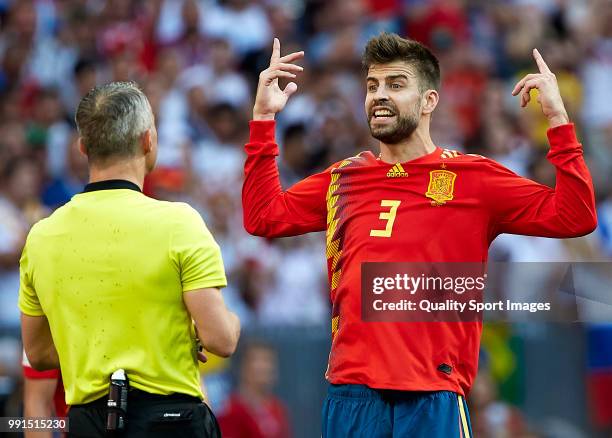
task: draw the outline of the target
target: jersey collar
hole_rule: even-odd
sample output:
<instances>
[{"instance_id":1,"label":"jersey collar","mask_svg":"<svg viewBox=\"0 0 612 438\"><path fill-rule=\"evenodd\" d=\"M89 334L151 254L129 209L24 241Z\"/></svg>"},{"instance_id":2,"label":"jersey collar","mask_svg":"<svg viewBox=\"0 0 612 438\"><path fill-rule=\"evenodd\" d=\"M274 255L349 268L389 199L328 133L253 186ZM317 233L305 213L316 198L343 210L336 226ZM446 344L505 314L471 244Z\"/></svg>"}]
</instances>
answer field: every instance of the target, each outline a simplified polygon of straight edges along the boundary
<instances>
[{"instance_id":1,"label":"jersey collar","mask_svg":"<svg viewBox=\"0 0 612 438\"><path fill-rule=\"evenodd\" d=\"M443 149L436 145L435 150L430 153L416 158L405 162L399 163L403 165L408 165L420 163L427 163L439 159ZM380 152L376 159L379 164L386 166L393 165L397 163L388 163L383 161L380 156Z\"/></svg>"},{"instance_id":2,"label":"jersey collar","mask_svg":"<svg viewBox=\"0 0 612 438\"><path fill-rule=\"evenodd\" d=\"M83 193L102 190L127 189L136 191L141 192L141 189L134 183L126 180L116 179L111 180L107 180L90 183L85 186Z\"/></svg>"}]
</instances>

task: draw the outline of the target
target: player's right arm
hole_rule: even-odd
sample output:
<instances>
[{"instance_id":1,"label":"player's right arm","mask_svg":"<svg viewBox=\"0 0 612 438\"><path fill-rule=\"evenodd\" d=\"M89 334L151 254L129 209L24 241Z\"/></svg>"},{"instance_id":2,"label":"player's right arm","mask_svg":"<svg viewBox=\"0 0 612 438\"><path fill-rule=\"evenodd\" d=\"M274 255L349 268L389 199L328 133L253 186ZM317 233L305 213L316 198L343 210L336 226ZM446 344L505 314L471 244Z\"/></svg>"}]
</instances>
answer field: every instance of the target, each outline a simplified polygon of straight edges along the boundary
<instances>
[{"instance_id":1,"label":"player's right arm","mask_svg":"<svg viewBox=\"0 0 612 438\"><path fill-rule=\"evenodd\" d=\"M326 194L330 181L329 171L316 174L299 182L286 191L282 191L275 157L279 154L274 135L275 124L274 120L275 114L283 109L288 99L297 89L297 85L290 81L283 90L278 85L279 78L293 78L303 68L291 63L303 56L303 52L296 52L280 57L280 42L275 38L269 67L261 72L253 112L253 119L250 123L250 139L246 146L245 178L242 192L244 223L246 230L251 234L268 237L276 237L296 235L314 231L323 231L326 227Z\"/></svg>"}]
</instances>

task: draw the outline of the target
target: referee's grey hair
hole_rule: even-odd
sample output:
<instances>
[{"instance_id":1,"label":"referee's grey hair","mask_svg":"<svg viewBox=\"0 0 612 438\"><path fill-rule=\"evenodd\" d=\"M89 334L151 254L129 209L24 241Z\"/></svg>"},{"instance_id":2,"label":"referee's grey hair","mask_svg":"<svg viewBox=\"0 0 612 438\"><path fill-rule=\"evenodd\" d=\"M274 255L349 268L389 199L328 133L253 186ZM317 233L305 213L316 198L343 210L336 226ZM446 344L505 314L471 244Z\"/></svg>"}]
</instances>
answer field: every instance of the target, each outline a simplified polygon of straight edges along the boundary
<instances>
[{"instance_id":1,"label":"referee's grey hair","mask_svg":"<svg viewBox=\"0 0 612 438\"><path fill-rule=\"evenodd\" d=\"M113 82L95 87L84 96L78 106L75 118L78 130L90 161L105 161L111 158L129 157L134 156L142 136L147 130L153 128L154 120L152 110L147 98L135 82Z\"/></svg>"}]
</instances>

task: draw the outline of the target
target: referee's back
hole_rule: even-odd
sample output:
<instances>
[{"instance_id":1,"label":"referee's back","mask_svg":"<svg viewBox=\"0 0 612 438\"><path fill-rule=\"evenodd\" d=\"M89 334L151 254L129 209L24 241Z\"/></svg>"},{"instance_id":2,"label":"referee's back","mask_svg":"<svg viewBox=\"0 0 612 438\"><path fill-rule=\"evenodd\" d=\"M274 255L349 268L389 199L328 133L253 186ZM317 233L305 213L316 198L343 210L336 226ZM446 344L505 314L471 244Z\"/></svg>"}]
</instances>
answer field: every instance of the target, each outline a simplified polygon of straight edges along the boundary
<instances>
[{"instance_id":1,"label":"referee's back","mask_svg":"<svg viewBox=\"0 0 612 438\"><path fill-rule=\"evenodd\" d=\"M23 284L21 306L23 312L32 315L46 315L59 356L67 403L71 405L86 403L96 399L108 392L108 377L119 368L125 369L133 387L156 394L183 393L202 398L191 319L182 300L182 292L226 285L219 249L198 213L186 204L158 201L147 197L128 184L102 182L88 185L87 192L79 194L49 217L36 224L30 233L22 258Z\"/></svg>"},{"instance_id":2,"label":"referee's back","mask_svg":"<svg viewBox=\"0 0 612 438\"><path fill-rule=\"evenodd\" d=\"M176 433L180 436L217 437L219 433L213 413L203 404L198 369L198 358L205 358L198 350L197 336L206 350L224 356L231 355L236 347L240 328L238 318L226 308L219 289L227 285L220 250L199 214L187 204L154 200L140 192L145 176L154 168L157 152L157 134L150 105L142 92L133 83L112 83L94 89L81 101L77 113L81 149L89 159L90 183L68 203L34 226L28 235L20 263L21 276L19 306L22 313L22 335L26 354L34 369L61 368L67 404L71 405L69 436L105 436L110 431L132 437L153 437ZM109 381L113 372L118 379L125 373L129 386L127 407L106 402L116 397L112 391L120 391L121 380L116 387Z\"/></svg>"}]
</instances>

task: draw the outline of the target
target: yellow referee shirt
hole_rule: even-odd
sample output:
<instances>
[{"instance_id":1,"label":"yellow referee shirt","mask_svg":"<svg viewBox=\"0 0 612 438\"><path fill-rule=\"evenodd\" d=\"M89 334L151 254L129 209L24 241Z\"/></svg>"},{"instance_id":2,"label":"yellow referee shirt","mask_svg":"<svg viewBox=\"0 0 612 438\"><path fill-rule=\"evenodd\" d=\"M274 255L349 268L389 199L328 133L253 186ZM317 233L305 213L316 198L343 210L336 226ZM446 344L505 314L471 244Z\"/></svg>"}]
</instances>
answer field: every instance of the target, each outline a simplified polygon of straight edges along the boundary
<instances>
[{"instance_id":1,"label":"yellow referee shirt","mask_svg":"<svg viewBox=\"0 0 612 438\"><path fill-rule=\"evenodd\" d=\"M155 394L181 393L201 397L195 339L191 319L184 305L182 293L194 289L226 286L226 280L219 248L198 213L186 204L154 200L142 194L136 185L127 181L114 180L88 184L85 192L74 196L70 202L36 224L29 233L21 259L21 280L19 307L23 313L33 316L46 315L60 360L67 404L83 404L108 394L110 374L120 368L125 369L132 387Z\"/></svg>"}]
</instances>

